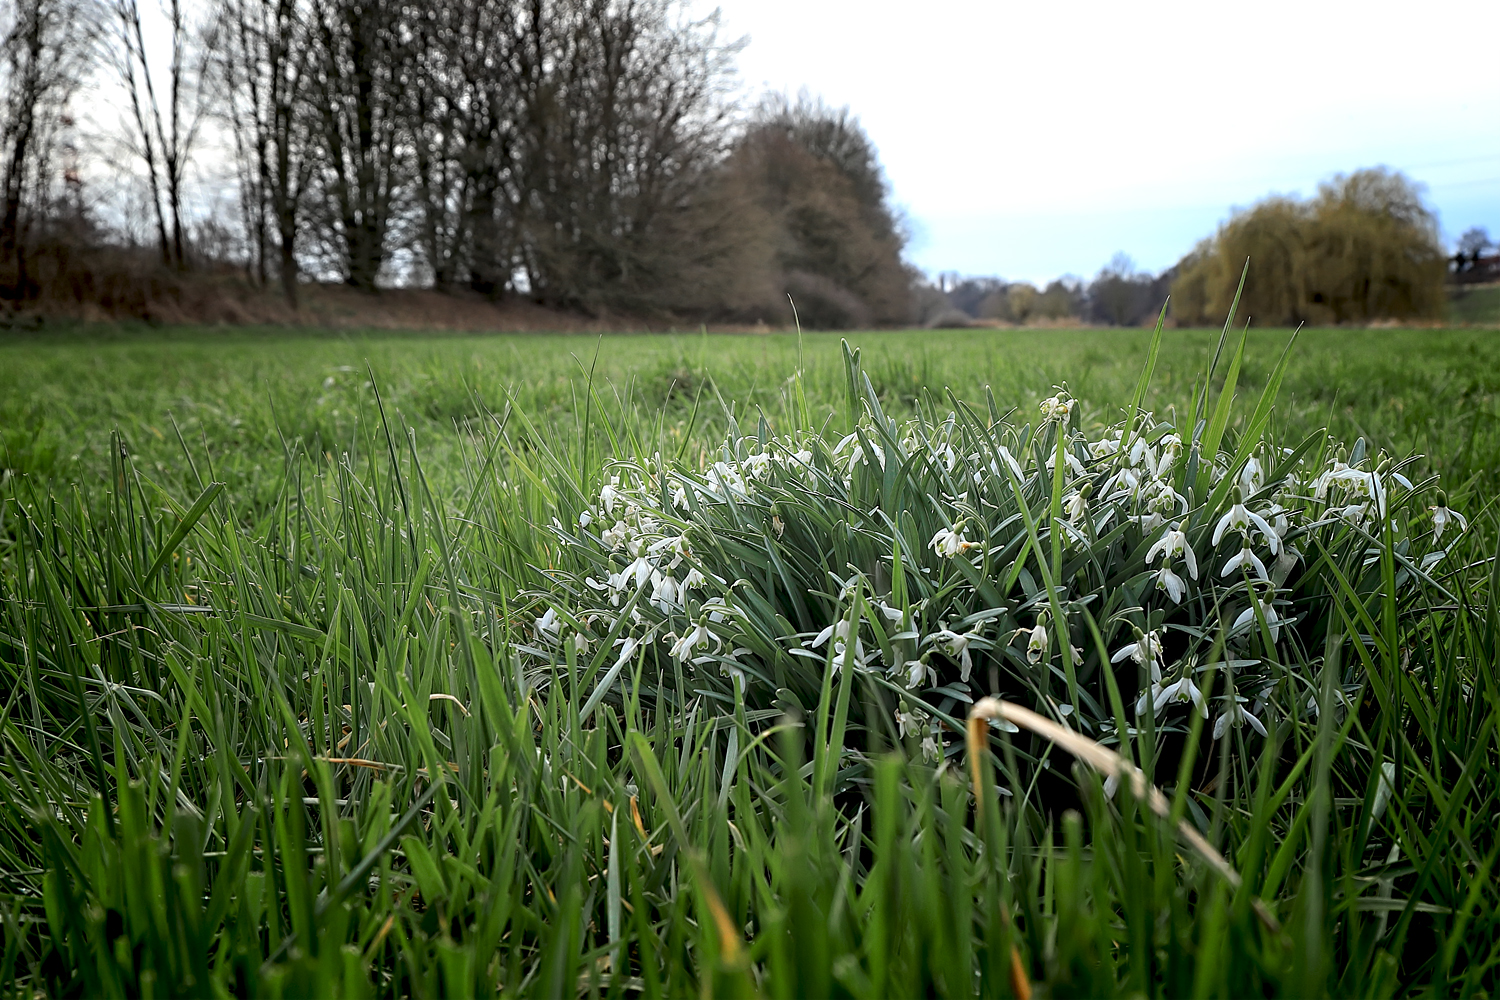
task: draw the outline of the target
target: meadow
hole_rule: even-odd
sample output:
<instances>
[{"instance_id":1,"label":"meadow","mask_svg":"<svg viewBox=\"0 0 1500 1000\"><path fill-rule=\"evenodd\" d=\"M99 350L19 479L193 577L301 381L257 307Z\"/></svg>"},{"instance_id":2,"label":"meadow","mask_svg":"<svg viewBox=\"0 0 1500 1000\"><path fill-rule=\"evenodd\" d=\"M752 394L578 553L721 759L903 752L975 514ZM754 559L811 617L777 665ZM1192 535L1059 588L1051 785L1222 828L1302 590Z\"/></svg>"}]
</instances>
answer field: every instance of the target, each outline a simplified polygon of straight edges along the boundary
<instances>
[{"instance_id":1,"label":"meadow","mask_svg":"<svg viewBox=\"0 0 1500 1000\"><path fill-rule=\"evenodd\" d=\"M79 328L0 341L0 983L13 995L1197 995L1491 995L1500 951L1494 812L1500 794L1496 488L1500 486L1500 336L1468 330L1056 331L465 336Z\"/></svg>"}]
</instances>

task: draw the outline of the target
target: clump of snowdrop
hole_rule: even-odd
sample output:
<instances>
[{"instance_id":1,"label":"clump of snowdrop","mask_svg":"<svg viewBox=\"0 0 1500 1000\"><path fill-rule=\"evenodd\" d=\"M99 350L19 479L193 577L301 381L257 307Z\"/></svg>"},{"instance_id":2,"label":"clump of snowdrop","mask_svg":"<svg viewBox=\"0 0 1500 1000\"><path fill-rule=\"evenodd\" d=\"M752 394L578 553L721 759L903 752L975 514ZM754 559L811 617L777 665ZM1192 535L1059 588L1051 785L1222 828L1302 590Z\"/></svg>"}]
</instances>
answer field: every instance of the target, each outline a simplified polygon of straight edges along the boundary
<instances>
[{"instance_id":1,"label":"clump of snowdrop","mask_svg":"<svg viewBox=\"0 0 1500 1000\"><path fill-rule=\"evenodd\" d=\"M692 465L631 456L609 464L582 510L551 525L564 553L517 646L541 674L568 652L605 670L683 671L691 692L714 692L713 708L815 705L828 669L901 698L896 717L864 725L894 726L931 760L941 758L968 703L987 693L1017 698L1108 739L1115 727L1103 671L1113 671L1126 708L1169 729L1212 714L1215 738L1258 739L1276 718L1311 716L1316 679L1295 666L1314 661L1336 587L1316 576L1328 562L1369 566L1388 537L1399 547L1400 587L1418 587L1466 521L1430 483L1415 486L1387 456L1368 454L1364 441L1326 454L1281 448L1273 441L1223 440L1216 455L1203 455L1202 436L1149 412L1100 426L1064 388L1041 400L1035 425L986 423L961 412L897 423L867 394L858 426L831 443L805 427L795 435L743 434L734 423L720 451ZM1379 575L1354 576L1351 585L1373 595ZM1302 553L1321 555L1310 568Z\"/></svg>"}]
</instances>

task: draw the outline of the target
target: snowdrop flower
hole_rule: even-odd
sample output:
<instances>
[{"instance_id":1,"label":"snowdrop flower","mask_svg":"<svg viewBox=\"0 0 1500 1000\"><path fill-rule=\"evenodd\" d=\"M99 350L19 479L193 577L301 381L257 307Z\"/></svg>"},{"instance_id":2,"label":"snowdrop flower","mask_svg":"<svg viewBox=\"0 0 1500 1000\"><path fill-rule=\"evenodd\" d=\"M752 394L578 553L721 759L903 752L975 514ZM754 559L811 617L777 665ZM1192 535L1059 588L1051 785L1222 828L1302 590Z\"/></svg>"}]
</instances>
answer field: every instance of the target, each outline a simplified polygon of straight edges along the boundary
<instances>
[{"instance_id":1,"label":"snowdrop flower","mask_svg":"<svg viewBox=\"0 0 1500 1000\"><path fill-rule=\"evenodd\" d=\"M1263 563L1249 547L1245 546L1236 554L1229 559L1221 571L1221 577L1227 577L1241 567L1253 567L1257 575L1261 580L1269 582L1269 578Z\"/></svg>"},{"instance_id":2,"label":"snowdrop flower","mask_svg":"<svg viewBox=\"0 0 1500 1000\"><path fill-rule=\"evenodd\" d=\"M1092 443L1088 449L1090 457L1096 460L1108 457L1118 453L1121 443L1119 434L1117 430L1113 435Z\"/></svg>"},{"instance_id":3,"label":"snowdrop flower","mask_svg":"<svg viewBox=\"0 0 1500 1000\"><path fill-rule=\"evenodd\" d=\"M1169 565L1165 565L1157 572L1155 583L1157 589L1165 591L1170 600L1175 604L1180 604L1187 591L1187 583L1171 569Z\"/></svg>"},{"instance_id":4,"label":"snowdrop flower","mask_svg":"<svg viewBox=\"0 0 1500 1000\"><path fill-rule=\"evenodd\" d=\"M691 658L693 649L698 646L705 646L710 642L718 644L719 638L709 630L705 623L700 622L673 643L669 654L680 662L686 661Z\"/></svg>"},{"instance_id":5,"label":"snowdrop flower","mask_svg":"<svg viewBox=\"0 0 1500 1000\"><path fill-rule=\"evenodd\" d=\"M1153 681L1159 683L1162 677L1160 667L1162 656L1162 638L1165 630L1161 628L1138 634L1137 640L1120 648L1111 656L1111 663L1117 663L1127 658L1133 659L1137 664L1148 667Z\"/></svg>"},{"instance_id":6,"label":"snowdrop flower","mask_svg":"<svg viewBox=\"0 0 1500 1000\"><path fill-rule=\"evenodd\" d=\"M1157 705L1157 710L1174 700L1184 702L1192 701L1202 718L1207 718L1207 708L1202 693L1190 677L1184 677L1160 690L1160 701Z\"/></svg>"},{"instance_id":7,"label":"snowdrop flower","mask_svg":"<svg viewBox=\"0 0 1500 1000\"><path fill-rule=\"evenodd\" d=\"M651 602L663 615L669 614L681 604L681 585L670 575L657 574L654 584Z\"/></svg>"},{"instance_id":8,"label":"snowdrop flower","mask_svg":"<svg viewBox=\"0 0 1500 1000\"><path fill-rule=\"evenodd\" d=\"M1159 682L1153 682L1147 689L1142 691L1135 705L1135 714L1137 718L1141 717L1149 708L1154 710L1160 701L1164 688Z\"/></svg>"},{"instance_id":9,"label":"snowdrop flower","mask_svg":"<svg viewBox=\"0 0 1500 1000\"><path fill-rule=\"evenodd\" d=\"M1155 475L1159 478L1164 478L1171 472L1181 455L1182 443L1178 435L1174 434L1168 434L1158 443L1162 450L1154 471Z\"/></svg>"},{"instance_id":10,"label":"snowdrop flower","mask_svg":"<svg viewBox=\"0 0 1500 1000\"><path fill-rule=\"evenodd\" d=\"M539 640L550 645L555 643L560 639L561 625L557 611L549 607L543 615L535 619L535 632Z\"/></svg>"},{"instance_id":11,"label":"snowdrop flower","mask_svg":"<svg viewBox=\"0 0 1500 1000\"><path fill-rule=\"evenodd\" d=\"M593 520L593 515L587 510L585 510L580 513L578 521L580 528L585 528L589 527Z\"/></svg>"},{"instance_id":12,"label":"snowdrop flower","mask_svg":"<svg viewBox=\"0 0 1500 1000\"><path fill-rule=\"evenodd\" d=\"M1346 485L1349 491L1357 496L1364 496L1374 501L1379 513L1382 518L1386 513L1386 491L1377 472L1364 472L1347 467L1329 475L1328 483L1338 482Z\"/></svg>"},{"instance_id":13,"label":"snowdrop flower","mask_svg":"<svg viewBox=\"0 0 1500 1000\"><path fill-rule=\"evenodd\" d=\"M720 663L720 669L722 674L730 679L732 683L737 684L740 691L744 691L748 686L749 679L744 670L739 667L737 663L739 657L753 651L744 647L738 647L724 655Z\"/></svg>"},{"instance_id":14,"label":"snowdrop flower","mask_svg":"<svg viewBox=\"0 0 1500 1000\"><path fill-rule=\"evenodd\" d=\"M770 471L770 456L761 452L747 456L743 464L750 471L752 478L763 480Z\"/></svg>"},{"instance_id":15,"label":"snowdrop flower","mask_svg":"<svg viewBox=\"0 0 1500 1000\"><path fill-rule=\"evenodd\" d=\"M602 543L612 550L620 548L624 543L629 533L628 527L623 520L617 520L614 526L603 531L600 537Z\"/></svg>"},{"instance_id":16,"label":"snowdrop flower","mask_svg":"<svg viewBox=\"0 0 1500 1000\"><path fill-rule=\"evenodd\" d=\"M1030 663L1035 664L1039 663L1045 655L1048 647L1048 636L1043 618L1038 617L1034 627L1030 632L1027 650L1027 658Z\"/></svg>"},{"instance_id":17,"label":"snowdrop flower","mask_svg":"<svg viewBox=\"0 0 1500 1000\"><path fill-rule=\"evenodd\" d=\"M1246 625L1253 625L1256 621L1256 606L1258 605L1265 620L1273 642L1279 641L1280 621L1273 602L1262 602L1257 598L1254 604L1242 611L1231 626L1231 632L1236 631Z\"/></svg>"},{"instance_id":18,"label":"snowdrop flower","mask_svg":"<svg viewBox=\"0 0 1500 1000\"><path fill-rule=\"evenodd\" d=\"M617 658L616 667L627 663L640 645L640 641L636 638L632 636L627 636L621 639L616 640L616 644L622 646L621 652Z\"/></svg>"},{"instance_id":19,"label":"snowdrop flower","mask_svg":"<svg viewBox=\"0 0 1500 1000\"><path fill-rule=\"evenodd\" d=\"M895 716L899 732L902 737L915 736L921 734L923 726L927 720L927 714L919 709L909 709L903 700L895 713Z\"/></svg>"},{"instance_id":20,"label":"snowdrop flower","mask_svg":"<svg viewBox=\"0 0 1500 1000\"><path fill-rule=\"evenodd\" d=\"M941 750L938 742L932 735L928 735L923 738L921 745L921 750L924 760L935 764L941 757Z\"/></svg>"},{"instance_id":21,"label":"snowdrop flower","mask_svg":"<svg viewBox=\"0 0 1500 1000\"><path fill-rule=\"evenodd\" d=\"M706 579L702 573L696 568L690 568L681 585L681 590L684 591L701 588L706 584Z\"/></svg>"},{"instance_id":22,"label":"snowdrop flower","mask_svg":"<svg viewBox=\"0 0 1500 1000\"><path fill-rule=\"evenodd\" d=\"M1268 734L1262 722L1253 715L1237 702L1218 716L1215 722L1213 730L1213 739L1218 740L1226 734L1230 725L1239 728L1246 723L1264 738Z\"/></svg>"},{"instance_id":23,"label":"snowdrop flower","mask_svg":"<svg viewBox=\"0 0 1500 1000\"><path fill-rule=\"evenodd\" d=\"M1440 493L1437 504L1428 509L1432 512L1434 529L1433 533L1434 543L1438 542L1449 523L1456 523L1460 532L1466 530L1467 522L1464 516L1448 507L1445 494Z\"/></svg>"},{"instance_id":24,"label":"snowdrop flower","mask_svg":"<svg viewBox=\"0 0 1500 1000\"><path fill-rule=\"evenodd\" d=\"M906 661L904 666L905 674L904 683L906 688L911 689L917 688L926 680L932 683L936 683L937 677L935 669L920 659Z\"/></svg>"},{"instance_id":25,"label":"snowdrop flower","mask_svg":"<svg viewBox=\"0 0 1500 1000\"><path fill-rule=\"evenodd\" d=\"M1217 546L1227 529L1236 529L1248 541L1251 524L1259 531L1266 542L1272 555L1277 555L1280 545L1280 537L1266 520L1259 514L1246 508L1242 501L1237 501L1218 522L1211 540L1212 544Z\"/></svg>"},{"instance_id":26,"label":"snowdrop flower","mask_svg":"<svg viewBox=\"0 0 1500 1000\"><path fill-rule=\"evenodd\" d=\"M1064 448L1064 454L1065 464L1073 477L1082 476L1087 472L1082 464L1070 448ZM1045 463L1046 470L1050 472L1054 469L1056 456L1054 451L1047 459Z\"/></svg>"},{"instance_id":27,"label":"snowdrop flower","mask_svg":"<svg viewBox=\"0 0 1500 1000\"><path fill-rule=\"evenodd\" d=\"M952 529L942 529L935 533L929 543L929 547L933 549L936 554L942 557L951 558L964 553L976 545L964 539L962 534L964 523L961 519Z\"/></svg>"},{"instance_id":28,"label":"snowdrop flower","mask_svg":"<svg viewBox=\"0 0 1500 1000\"><path fill-rule=\"evenodd\" d=\"M1242 470L1240 475L1239 484L1243 496L1252 496L1261 489L1263 473L1261 464L1256 457L1251 456Z\"/></svg>"},{"instance_id":29,"label":"snowdrop flower","mask_svg":"<svg viewBox=\"0 0 1500 1000\"><path fill-rule=\"evenodd\" d=\"M1090 492L1089 484L1084 484L1080 489L1063 499L1062 506L1064 515L1068 521L1075 524L1087 517L1088 511L1087 499Z\"/></svg>"},{"instance_id":30,"label":"snowdrop flower","mask_svg":"<svg viewBox=\"0 0 1500 1000\"><path fill-rule=\"evenodd\" d=\"M1193 580L1198 579L1198 569L1196 556L1189 544L1179 522L1168 531L1148 550L1145 561L1148 566L1159 556L1164 556L1169 563L1174 557L1181 556Z\"/></svg>"},{"instance_id":31,"label":"snowdrop flower","mask_svg":"<svg viewBox=\"0 0 1500 1000\"><path fill-rule=\"evenodd\" d=\"M621 495L619 488L619 476L614 476L609 483L604 484L600 491L600 498L601 506L607 514L613 514L615 504Z\"/></svg>"},{"instance_id":32,"label":"snowdrop flower","mask_svg":"<svg viewBox=\"0 0 1500 1000\"><path fill-rule=\"evenodd\" d=\"M997 450L999 457L1006 462L1008 466L1018 479L1024 479L1024 473L1022 467L1005 445L1000 445ZM998 477L1000 470L992 464L992 469ZM971 460L976 462L979 456L975 455Z\"/></svg>"},{"instance_id":33,"label":"snowdrop flower","mask_svg":"<svg viewBox=\"0 0 1500 1000\"><path fill-rule=\"evenodd\" d=\"M1066 421L1071 413L1076 401L1068 397L1066 390L1061 390L1053 396L1042 400L1038 406L1045 420L1055 420Z\"/></svg>"},{"instance_id":34,"label":"snowdrop flower","mask_svg":"<svg viewBox=\"0 0 1500 1000\"><path fill-rule=\"evenodd\" d=\"M591 642L584 633L579 632L574 634L571 641L576 653L580 655L586 653Z\"/></svg>"},{"instance_id":35,"label":"snowdrop flower","mask_svg":"<svg viewBox=\"0 0 1500 1000\"><path fill-rule=\"evenodd\" d=\"M690 505L687 493L686 484L679 479L674 485L672 496L672 504L675 508L682 509L687 509Z\"/></svg>"},{"instance_id":36,"label":"snowdrop flower","mask_svg":"<svg viewBox=\"0 0 1500 1000\"><path fill-rule=\"evenodd\" d=\"M950 657L959 661L962 681L967 682L972 670L972 659L969 646L973 639L977 637L981 629L977 627L968 633L960 634L944 629L929 636L929 641L936 640L938 647Z\"/></svg>"}]
</instances>

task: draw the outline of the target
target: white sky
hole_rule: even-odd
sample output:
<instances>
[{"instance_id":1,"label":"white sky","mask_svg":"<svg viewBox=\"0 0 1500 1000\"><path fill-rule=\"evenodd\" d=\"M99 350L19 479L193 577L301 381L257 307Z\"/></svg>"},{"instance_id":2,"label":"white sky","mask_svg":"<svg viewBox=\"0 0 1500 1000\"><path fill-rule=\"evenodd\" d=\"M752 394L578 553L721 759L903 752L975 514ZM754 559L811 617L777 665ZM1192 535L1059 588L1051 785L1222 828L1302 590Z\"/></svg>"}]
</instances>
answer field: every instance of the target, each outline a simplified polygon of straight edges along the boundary
<instances>
[{"instance_id":1,"label":"white sky","mask_svg":"<svg viewBox=\"0 0 1500 1000\"><path fill-rule=\"evenodd\" d=\"M1262 0L1254 4L1153 2L895 3L888 0L719 0L698 5L722 10L727 35L751 38L738 63L746 89L807 90L856 113L877 146L895 197L912 222L911 259L923 269L1041 281L1066 273L1090 277L1118 250L1153 272L1169 266L1230 213L1272 192L1308 195L1331 173L1384 164L1426 184L1448 240L1474 224L1500 239L1500 1L1413 3Z\"/></svg>"}]
</instances>

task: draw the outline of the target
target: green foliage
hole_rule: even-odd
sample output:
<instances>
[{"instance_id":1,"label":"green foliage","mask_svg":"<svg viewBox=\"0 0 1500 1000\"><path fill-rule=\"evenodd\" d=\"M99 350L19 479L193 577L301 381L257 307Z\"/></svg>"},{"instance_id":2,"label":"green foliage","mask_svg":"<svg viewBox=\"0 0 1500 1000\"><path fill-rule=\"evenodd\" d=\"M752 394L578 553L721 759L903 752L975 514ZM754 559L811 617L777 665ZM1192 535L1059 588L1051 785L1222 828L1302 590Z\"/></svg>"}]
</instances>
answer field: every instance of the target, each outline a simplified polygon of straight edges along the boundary
<instances>
[{"instance_id":1,"label":"green foliage","mask_svg":"<svg viewBox=\"0 0 1500 1000\"><path fill-rule=\"evenodd\" d=\"M1226 314L1247 258L1253 263L1245 288L1241 316L1252 316L1259 323L1286 324L1364 323L1372 320L1442 318L1446 258L1438 237L1436 219L1422 201L1420 189L1401 174L1378 168L1337 176L1320 186L1318 197L1306 202L1286 197L1271 197L1235 215L1180 263L1173 288L1174 314L1184 324L1197 325Z\"/></svg>"},{"instance_id":2,"label":"green foliage","mask_svg":"<svg viewBox=\"0 0 1500 1000\"><path fill-rule=\"evenodd\" d=\"M1050 995L1293 995L1493 992L1500 927L1493 873L1500 617L1493 522L1480 513L1500 447L1487 423L1448 411L1493 407L1480 343L1454 334L1434 352L1334 356L1337 343L1303 335L1265 427L1233 394L1264 392L1283 342L1225 349L1213 379L1191 392L1219 338L1164 334L1160 347L1122 333L1117 359L1090 342L953 336L925 361L909 340L868 339L854 380L835 343L809 338L801 367L792 341L638 340L585 353L588 342L364 342L369 372L341 345L230 346L210 359L188 345L127 347L101 372L64 348L9 348L13 373L51 365L35 412L82 456L64 472L10 477L0 521L0 979L9 991L70 995L410 995L523 994L1010 995L1014 964ZM1126 440L1171 413L1204 453L1279 458L1269 444L1358 428L1371 443L1341 460L1395 482L1373 456L1430 449L1386 495L1398 535L1377 515L1366 540L1310 503L1301 573L1323 591L1288 583L1286 634L1323 623L1299 641L1251 640L1312 688L1266 716L1267 739L1240 728L1216 743L1200 715L1180 709L1181 734L1135 732L1128 693L1100 669L1102 722L1241 875L1239 889L1177 845L1173 827L1036 739L997 732L980 770L989 793L976 815L962 749L934 767L915 746L864 742L865 718L891 719L865 672L837 669L831 642L786 661L796 703L723 702L721 663L678 663L660 642L613 669L629 612L615 608L592 645L537 658L535 624L594 549L561 538L622 468L681 473L707 494L714 462L740 463L778 437L812 453L817 478L776 480L785 536L758 535L797 575L825 623L887 605L976 601L968 573L927 546L962 491L930 444L953 439L961 462L992 432L1025 466L1008 495L969 480L973 525L998 542L1024 536L1032 555L975 574L999 582L1019 561L1050 608L1082 597L1046 581L1098 583L1059 530L1069 485L1045 467L1071 434L1095 444L1123 412L1122 447L1112 455L1075 455L1086 471L1128 467ZM665 490L659 503L737 557L700 565L725 577L736 600L792 593L762 586L742 536L760 503L674 508ZM1437 471L1470 527L1448 526L1437 584L1398 581L1439 498L1419 485ZM1074 373L1072 410L1029 438L1003 420L1009 397L1032 407L1053 363ZM1203 531L1244 471L1201 464ZM690 394L638 393L630 378L683 369L701 380ZM904 386L942 380L958 393L951 425ZM861 572L843 600L820 573L840 543ZM1146 537L1111 551L1137 577ZM1079 619L1088 657L1118 647ZM183 414L180 440L158 409L166 399ZM995 385L993 413L974 380ZM91 438L118 421L125 436Z\"/></svg>"}]
</instances>

